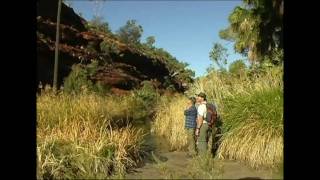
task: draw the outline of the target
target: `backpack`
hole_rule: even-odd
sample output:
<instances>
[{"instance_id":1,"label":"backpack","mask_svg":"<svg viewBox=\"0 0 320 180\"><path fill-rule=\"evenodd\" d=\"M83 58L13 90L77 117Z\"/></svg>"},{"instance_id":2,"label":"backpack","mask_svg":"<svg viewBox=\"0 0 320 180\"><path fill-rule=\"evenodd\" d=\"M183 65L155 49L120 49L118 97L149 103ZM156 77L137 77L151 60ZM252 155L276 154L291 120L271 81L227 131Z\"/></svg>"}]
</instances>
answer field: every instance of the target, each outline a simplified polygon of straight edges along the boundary
<instances>
[{"instance_id":1,"label":"backpack","mask_svg":"<svg viewBox=\"0 0 320 180\"><path fill-rule=\"evenodd\" d=\"M206 121L207 121L209 126L212 127L214 126L218 118L217 110L215 105L212 103L207 103L206 106L207 110Z\"/></svg>"}]
</instances>

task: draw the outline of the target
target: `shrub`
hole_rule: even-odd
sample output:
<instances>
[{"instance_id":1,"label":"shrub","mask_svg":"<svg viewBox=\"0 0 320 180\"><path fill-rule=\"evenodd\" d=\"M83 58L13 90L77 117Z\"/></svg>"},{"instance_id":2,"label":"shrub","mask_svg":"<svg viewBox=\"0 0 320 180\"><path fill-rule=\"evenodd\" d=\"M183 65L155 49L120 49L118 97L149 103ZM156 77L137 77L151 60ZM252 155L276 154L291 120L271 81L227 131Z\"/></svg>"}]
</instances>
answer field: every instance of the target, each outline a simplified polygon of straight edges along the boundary
<instances>
[{"instance_id":1,"label":"shrub","mask_svg":"<svg viewBox=\"0 0 320 180\"><path fill-rule=\"evenodd\" d=\"M76 64L78 65L73 65L72 68L71 72L65 80L64 83L64 91L70 93L78 93L82 91L83 90L92 90L93 84L88 78L88 73L86 69L81 66L83 65Z\"/></svg>"},{"instance_id":2,"label":"shrub","mask_svg":"<svg viewBox=\"0 0 320 180\"><path fill-rule=\"evenodd\" d=\"M100 47L101 51L107 54L108 55L112 54L113 53L118 54L120 53L120 49L119 51L117 44L116 45L115 41L111 41L105 40L100 43Z\"/></svg>"},{"instance_id":3,"label":"shrub","mask_svg":"<svg viewBox=\"0 0 320 180\"><path fill-rule=\"evenodd\" d=\"M78 64L72 66L72 70L64 82L64 86L63 90L68 93L79 93L83 91L93 92L97 92L99 94L105 94L110 91L110 86L104 85L99 82L94 83L94 82L90 80L97 72L99 64L98 61L94 60L90 64L86 65Z\"/></svg>"},{"instance_id":4,"label":"shrub","mask_svg":"<svg viewBox=\"0 0 320 180\"><path fill-rule=\"evenodd\" d=\"M142 87L139 89L134 90L132 94L132 102L137 110L138 111L134 112L135 119L144 119L149 117L153 114L153 110L159 98L159 94L158 93L150 81L143 81L142 83Z\"/></svg>"}]
</instances>

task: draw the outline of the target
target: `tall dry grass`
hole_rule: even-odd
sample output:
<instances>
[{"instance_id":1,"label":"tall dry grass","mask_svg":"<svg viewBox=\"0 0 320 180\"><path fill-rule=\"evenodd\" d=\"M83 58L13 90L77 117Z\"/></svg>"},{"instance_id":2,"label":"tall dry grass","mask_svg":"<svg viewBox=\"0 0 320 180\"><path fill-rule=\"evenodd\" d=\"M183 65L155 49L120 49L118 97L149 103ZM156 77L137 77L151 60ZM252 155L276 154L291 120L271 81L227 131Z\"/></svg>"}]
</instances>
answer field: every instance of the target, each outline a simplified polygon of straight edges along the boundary
<instances>
[{"instance_id":1,"label":"tall dry grass","mask_svg":"<svg viewBox=\"0 0 320 180\"><path fill-rule=\"evenodd\" d=\"M272 89L280 87L283 87L283 67L274 67L269 69L263 74L253 76L249 76L249 74L245 74L240 77L228 74L229 75L215 71L211 72L211 73L195 82L188 91L187 94L190 96L200 92L205 92L209 100L212 101L214 100L222 109L224 102L225 98L235 97L239 95L249 95L256 91L259 91L268 89Z\"/></svg>"},{"instance_id":2,"label":"tall dry grass","mask_svg":"<svg viewBox=\"0 0 320 180\"><path fill-rule=\"evenodd\" d=\"M113 174L123 174L126 169L133 166L140 160L141 146L143 140L144 132L133 127L128 123L134 108L131 104L133 101L131 97L102 97L92 93L81 93L76 95L66 94L61 92L57 95L50 91L46 91L37 96L37 178L52 178L56 179L65 178L82 178L80 179L89 178L93 179L110 177Z\"/></svg>"},{"instance_id":3,"label":"tall dry grass","mask_svg":"<svg viewBox=\"0 0 320 180\"><path fill-rule=\"evenodd\" d=\"M177 96L173 97L166 97L168 98L163 97L162 100L158 103L158 107L156 108L156 112L153 125L152 125L151 132L157 135L162 136L169 140L170 146L172 150L177 149L181 150L186 146L187 142L187 135L184 129L184 121L185 123L184 114L184 110L187 104L188 99L183 96Z\"/></svg>"},{"instance_id":4,"label":"tall dry grass","mask_svg":"<svg viewBox=\"0 0 320 180\"><path fill-rule=\"evenodd\" d=\"M228 159L239 160L248 164L254 168L258 168L262 166L274 168L283 162L283 135L280 131L263 125L257 121L255 121L239 126L233 130L225 134L223 138L217 154L218 158L223 159Z\"/></svg>"},{"instance_id":5,"label":"tall dry grass","mask_svg":"<svg viewBox=\"0 0 320 180\"><path fill-rule=\"evenodd\" d=\"M214 72L205 77L199 79L187 93L188 97L200 92L205 92L210 102L215 102L218 107L218 113L220 114L223 124L222 128L223 132L223 137L217 152L217 157L222 159L226 158L239 160L244 162L255 168L263 166L270 167L274 167L282 163L283 153L283 95L282 67L274 67L267 70L266 73L253 76L246 74L239 78L233 75ZM183 110L186 102L186 98L182 96L173 99L160 105L155 120L154 126L155 132L166 137L169 141L173 149L180 149L187 143L187 139L184 133L184 119Z\"/></svg>"}]
</instances>

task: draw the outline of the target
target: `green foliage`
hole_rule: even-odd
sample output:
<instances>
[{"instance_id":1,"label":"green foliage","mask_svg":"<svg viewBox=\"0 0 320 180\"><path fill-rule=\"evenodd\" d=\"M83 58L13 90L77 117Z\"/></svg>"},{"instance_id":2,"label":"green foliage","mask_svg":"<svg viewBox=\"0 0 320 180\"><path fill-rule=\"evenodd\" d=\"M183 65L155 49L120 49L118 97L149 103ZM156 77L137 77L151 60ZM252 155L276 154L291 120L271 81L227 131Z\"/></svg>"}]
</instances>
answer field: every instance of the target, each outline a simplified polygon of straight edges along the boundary
<instances>
[{"instance_id":1,"label":"green foliage","mask_svg":"<svg viewBox=\"0 0 320 180\"><path fill-rule=\"evenodd\" d=\"M99 95L107 95L105 94L111 92L111 86L109 85L103 84L100 82L96 82L92 88L92 91Z\"/></svg>"},{"instance_id":2,"label":"green foliage","mask_svg":"<svg viewBox=\"0 0 320 180\"><path fill-rule=\"evenodd\" d=\"M93 53L97 53L95 45L95 42L91 41L89 41L87 45L87 49L88 51Z\"/></svg>"},{"instance_id":3,"label":"green foliage","mask_svg":"<svg viewBox=\"0 0 320 180\"><path fill-rule=\"evenodd\" d=\"M219 36L223 39L235 42L234 47L236 52L242 53L243 55L248 56L251 63L256 62L260 63L268 59L273 59L273 50L276 48L283 49L283 38L282 40L283 28L282 20L283 14L283 0L243 0L243 6L237 6L229 16L229 20L230 26L224 29L219 32ZM278 61L270 61L273 63L279 65Z\"/></svg>"},{"instance_id":4,"label":"green foliage","mask_svg":"<svg viewBox=\"0 0 320 180\"><path fill-rule=\"evenodd\" d=\"M171 91L175 89L175 87L174 87L172 78L168 77L170 76L166 76L164 77L164 81L163 85L167 90L171 90Z\"/></svg>"},{"instance_id":5,"label":"green foliage","mask_svg":"<svg viewBox=\"0 0 320 180\"><path fill-rule=\"evenodd\" d=\"M155 40L155 36L150 36L146 38L146 43L140 43L140 39L143 31L142 26L138 25L136 20L128 20L126 24L117 31L117 35L113 35L111 32L107 31L110 37L114 39L119 40L129 45L131 49L150 58L153 64L156 65L161 63L165 63L168 69L170 74L174 74L174 77L170 77L170 83L168 83L166 87L174 88L173 82L192 83L194 78L195 74L192 70L187 68L188 64L186 63L180 62L168 52L162 48L158 48L154 47ZM100 48L106 58L110 58L110 54L116 54L121 56L117 41L111 40L107 38L100 43ZM95 17L89 24L92 29L96 30L103 29L102 17ZM92 44L88 44L88 49L92 51L96 51Z\"/></svg>"},{"instance_id":6,"label":"green foliage","mask_svg":"<svg viewBox=\"0 0 320 180\"><path fill-rule=\"evenodd\" d=\"M244 60L237 60L235 61L229 65L229 72L236 75L240 75L244 73L245 73L246 69L246 66L244 62L242 61Z\"/></svg>"},{"instance_id":7,"label":"green foliage","mask_svg":"<svg viewBox=\"0 0 320 180\"><path fill-rule=\"evenodd\" d=\"M277 66L281 67L282 63L283 62L277 62L280 64L274 64L271 59L267 58L263 61L263 62L259 64L255 64L251 65L247 71L247 73L250 79L254 79L254 78L262 76L268 73L268 71L272 70L275 66Z\"/></svg>"},{"instance_id":8,"label":"green foliage","mask_svg":"<svg viewBox=\"0 0 320 180\"><path fill-rule=\"evenodd\" d=\"M65 79L64 84L64 91L69 93L73 92L76 93L80 93L81 90L87 89L91 89L93 85L93 83L89 80L88 79L88 74L86 70L79 65L73 65L72 68L72 70L68 77Z\"/></svg>"},{"instance_id":9,"label":"green foliage","mask_svg":"<svg viewBox=\"0 0 320 180\"><path fill-rule=\"evenodd\" d=\"M72 70L64 82L64 86L63 90L68 93L73 93L77 94L82 92L83 91L88 91L95 92L99 94L105 94L105 93L110 91L110 87L106 85L102 85L100 82L95 83L90 80L91 77L95 75L99 66L98 61L94 60L93 59L92 63L85 66L80 64L77 64L72 66Z\"/></svg>"},{"instance_id":10,"label":"green foliage","mask_svg":"<svg viewBox=\"0 0 320 180\"><path fill-rule=\"evenodd\" d=\"M150 36L146 38L146 44L148 47L152 48L155 42L155 37L154 36Z\"/></svg>"},{"instance_id":11,"label":"green foliage","mask_svg":"<svg viewBox=\"0 0 320 180\"><path fill-rule=\"evenodd\" d=\"M283 91L279 88L275 88L277 89L273 89L261 91L256 91L252 94L248 96L249 95L238 96L230 98L225 99L224 104L224 111L229 113L224 113L224 132L229 131L232 129L248 123L251 121L258 121L266 126L266 127L276 129L282 130L283 110Z\"/></svg>"},{"instance_id":12,"label":"green foliage","mask_svg":"<svg viewBox=\"0 0 320 180\"><path fill-rule=\"evenodd\" d=\"M92 62L86 66L86 70L89 77L91 77L96 74L97 71L99 66L99 62L96 60L92 60Z\"/></svg>"},{"instance_id":13,"label":"green foliage","mask_svg":"<svg viewBox=\"0 0 320 180\"><path fill-rule=\"evenodd\" d=\"M137 90L134 92L137 98L143 101L146 108L149 107L153 107L153 106L156 101L158 97L158 94L152 83L149 81L143 81L142 84L143 85L141 89Z\"/></svg>"},{"instance_id":14,"label":"green foliage","mask_svg":"<svg viewBox=\"0 0 320 180\"><path fill-rule=\"evenodd\" d=\"M153 113L153 109L158 101L160 96L150 81L143 81L142 84L143 86L139 89L133 91L133 102L135 109L137 109L138 110L133 113L134 119L144 119L151 115Z\"/></svg>"},{"instance_id":15,"label":"green foliage","mask_svg":"<svg viewBox=\"0 0 320 180\"><path fill-rule=\"evenodd\" d=\"M151 58L154 64L162 62L163 63L165 63L172 77L171 76L166 77L167 79L164 85L165 87L169 87L169 85L171 89L175 89L173 85L173 81L176 80L186 83L192 83L195 75L195 72L190 69L186 67L190 64L179 61L168 52L162 48L159 48L151 47L146 44L139 44L135 46L135 47L142 51L142 53Z\"/></svg>"},{"instance_id":16,"label":"green foliage","mask_svg":"<svg viewBox=\"0 0 320 180\"><path fill-rule=\"evenodd\" d=\"M274 48L274 50L273 48L269 56L265 56L264 59L263 63L264 62L271 63L271 64L276 65L281 65L283 62L283 49L278 48Z\"/></svg>"},{"instance_id":17,"label":"green foliage","mask_svg":"<svg viewBox=\"0 0 320 180\"><path fill-rule=\"evenodd\" d=\"M216 70L214 66L212 65L214 64L210 64L209 67L206 68L206 71L208 74Z\"/></svg>"},{"instance_id":18,"label":"green foliage","mask_svg":"<svg viewBox=\"0 0 320 180\"><path fill-rule=\"evenodd\" d=\"M112 42L104 40L104 42L103 40L100 44L100 47L101 51L105 53L106 55L110 55L112 53L118 54L120 53L120 49L119 51L117 44L113 41Z\"/></svg>"},{"instance_id":19,"label":"green foliage","mask_svg":"<svg viewBox=\"0 0 320 180\"><path fill-rule=\"evenodd\" d=\"M140 41L141 36L143 32L143 29L141 25L138 25L136 20L128 20L126 24L127 25L122 26L117 32L117 33L119 37L124 43L133 44L138 44Z\"/></svg>"},{"instance_id":20,"label":"green foliage","mask_svg":"<svg viewBox=\"0 0 320 180\"><path fill-rule=\"evenodd\" d=\"M226 28L228 29L224 29L219 32L219 37L225 40L233 42L231 41L234 41L236 39L236 35L238 35L234 32L233 32L231 28Z\"/></svg>"},{"instance_id":21,"label":"green foliage","mask_svg":"<svg viewBox=\"0 0 320 180\"><path fill-rule=\"evenodd\" d=\"M111 29L110 31L109 25L108 23L103 21L103 17L97 16L99 17L95 16L94 16L92 20L89 22L88 23L87 27L91 30L104 33L111 33Z\"/></svg>"},{"instance_id":22,"label":"green foliage","mask_svg":"<svg viewBox=\"0 0 320 180\"><path fill-rule=\"evenodd\" d=\"M223 65L221 64L227 64L227 59L228 55L227 53L227 49L224 47L219 43L214 43L212 50L209 52L209 56L211 60L212 60L214 64L215 63L221 68L223 68Z\"/></svg>"}]
</instances>

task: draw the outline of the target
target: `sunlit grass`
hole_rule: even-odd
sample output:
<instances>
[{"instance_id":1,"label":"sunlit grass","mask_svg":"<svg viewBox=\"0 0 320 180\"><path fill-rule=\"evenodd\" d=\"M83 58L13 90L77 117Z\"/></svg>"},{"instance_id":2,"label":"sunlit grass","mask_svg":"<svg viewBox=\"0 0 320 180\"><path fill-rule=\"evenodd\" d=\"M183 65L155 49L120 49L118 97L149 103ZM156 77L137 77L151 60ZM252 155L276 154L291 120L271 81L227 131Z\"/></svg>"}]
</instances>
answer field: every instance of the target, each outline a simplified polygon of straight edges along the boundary
<instances>
[{"instance_id":1,"label":"sunlit grass","mask_svg":"<svg viewBox=\"0 0 320 180\"><path fill-rule=\"evenodd\" d=\"M131 126L128 122L130 119L133 109L131 97L103 97L90 93L85 93L74 95L61 93L57 95L50 91L41 93L37 98L37 178L72 178L107 178L114 174L123 174L127 168L132 167L140 160L141 146L143 140L144 132Z\"/></svg>"},{"instance_id":2,"label":"sunlit grass","mask_svg":"<svg viewBox=\"0 0 320 180\"><path fill-rule=\"evenodd\" d=\"M168 141L170 143L171 149L182 149L186 146L187 142L187 135L185 131L184 130L184 121L185 121L183 112L186 106L187 100L188 99L182 96L177 96L179 97L173 97L169 100L165 99L159 103L155 116L154 121L154 123L152 127L152 132L160 136L164 136Z\"/></svg>"}]
</instances>

